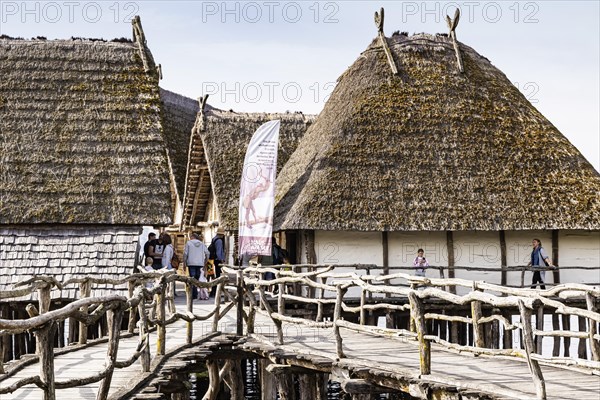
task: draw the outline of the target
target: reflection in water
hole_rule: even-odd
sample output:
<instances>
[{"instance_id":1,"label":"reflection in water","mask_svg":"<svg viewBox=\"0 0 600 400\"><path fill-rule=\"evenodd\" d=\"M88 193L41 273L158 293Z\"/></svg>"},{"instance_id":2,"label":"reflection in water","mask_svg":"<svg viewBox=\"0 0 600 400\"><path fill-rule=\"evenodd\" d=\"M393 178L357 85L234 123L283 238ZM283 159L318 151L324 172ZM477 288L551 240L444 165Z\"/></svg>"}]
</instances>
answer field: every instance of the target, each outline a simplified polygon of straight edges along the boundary
<instances>
[{"instance_id":1,"label":"reflection in water","mask_svg":"<svg viewBox=\"0 0 600 400\"><path fill-rule=\"evenodd\" d=\"M243 379L245 383L245 400L260 400L261 398L259 375L259 367L257 359L245 359L241 361L242 367ZM203 372L190 374L190 382L192 386L190 390L190 400L200 400L209 387L208 371ZM352 398L342 391L339 383L334 381L328 381L327 400L343 400ZM376 398L382 400L390 400L394 399L403 400L410 400L415 399L409 395L399 394L381 394ZM229 396L222 385L218 398L221 400L229 399ZM296 383L296 390L298 395L299 388Z\"/></svg>"}]
</instances>

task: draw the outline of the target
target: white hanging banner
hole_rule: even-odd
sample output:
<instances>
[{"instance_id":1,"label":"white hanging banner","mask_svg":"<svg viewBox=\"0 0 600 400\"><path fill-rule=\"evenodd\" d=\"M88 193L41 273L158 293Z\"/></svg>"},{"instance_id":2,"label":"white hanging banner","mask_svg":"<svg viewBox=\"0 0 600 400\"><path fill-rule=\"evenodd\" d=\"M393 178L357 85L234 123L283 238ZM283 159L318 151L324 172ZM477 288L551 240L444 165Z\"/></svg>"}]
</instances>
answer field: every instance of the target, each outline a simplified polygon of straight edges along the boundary
<instances>
[{"instance_id":1,"label":"white hanging banner","mask_svg":"<svg viewBox=\"0 0 600 400\"><path fill-rule=\"evenodd\" d=\"M279 137L280 121L276 120L261 125L254 134L248 146L244 161L240 190L239 217L239 255L271 255L271 241L272 233L278 142Z\"/></svg>"}]
</instances>

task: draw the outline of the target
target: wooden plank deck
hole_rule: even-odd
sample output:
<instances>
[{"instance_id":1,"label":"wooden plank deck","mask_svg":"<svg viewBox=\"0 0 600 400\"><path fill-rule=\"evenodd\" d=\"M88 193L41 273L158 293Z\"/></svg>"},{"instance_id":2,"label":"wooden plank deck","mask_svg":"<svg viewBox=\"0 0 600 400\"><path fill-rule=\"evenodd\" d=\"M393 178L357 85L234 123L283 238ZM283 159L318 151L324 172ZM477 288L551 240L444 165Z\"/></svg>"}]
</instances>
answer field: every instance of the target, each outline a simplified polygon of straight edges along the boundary
<instances>
[{"instance_id":1,"label":"wooden plank deck","mask_svg":"<svg viewBox=\"0 0 600 400\"><path fill-rule=\"evenodd\" d=\"M330 330L318 329L284 323L284 346L276 345L277 349L302 355L309 359L313 356L325 357L334 361L334 366L364 372L366 368L382 375L392 374L405 377L410 380L419 379L419 361L418 346L416 342L381 337L342 329L343 347L346 358L337 361L335 338ZM488 394L496 394L498 398L536 399L535 390L527 363L523 360L491 358L449 351L436 344L432 344L431 359L431 375L421 377L420 381L434 383L452 380L457 388L472 389L483 387ZM600 400L600 376L588 374L573 370L541 365L546 384L548 400L563 400L567 399L588 400ZM268 332L269 322L266 317L257 315L257 326ZM273 331L259 334L272 343L276 340L276 333ZM250 342L247 347L253 348Z\"/></svg>"},{"instance_id":2,"label":"wooden plank deck","mask_svg":"<svg viewBox=\"0 0 600 400\"><path fill-rule=\"evenodd\" d=\"M391 374L408 379L431 383L452 380L457 388L466 389L483 386L488 394L497 394L497 399L535 399L535 392L527 364L517 360L479 357L451 352L432 344L432 374L419 378L418 346L413 342L356 333L345 329L341 330L347 359L337 360L335 339L331 331L284 323L285 344L281 346L272 344L276 336L274 327L269 318L258 314L256 321L257 337L270 343L261 343L275 351L294 352L308 359L316 355L332 360L334 367L343 370L351 370L361 378L370 374ZM600 377L571 370L542 366L547 388L548 399L598 400L600 396ZM107 347L106 343L56 357L55 362L56 377L58 381L91 375L103 368ZM62 400L81 399L95 399L99 383L72 389L57 389L57 398ZM139 361L128 368L115 370L112 382L110 394L132 384L131 380L140 370ZM185 322L179 321L167 327L167 352L185 343ZM42 399L42 392L34 386L27 386L11 394L0 396L2 400L25 399ZM119 361L128 358L137 347L137 336L119 341ZM0 383L4 388L22 378L39 374L39 364L34 364L25 368L14 376ZM220 322L220 331L234 333L236 327L234 307ZM198 339L211 331L212 321L197 321L194 326L194 338ZM195 302L195 313L204 314L213 309L210 302ZM245 346L249 351L261 344L256 340L249 340ZM156 333L151 333L151 351L154 356L156 345ZM185 309L184 298L177 297L177 306L181 310Z\"/></svg>"}]
</instances>

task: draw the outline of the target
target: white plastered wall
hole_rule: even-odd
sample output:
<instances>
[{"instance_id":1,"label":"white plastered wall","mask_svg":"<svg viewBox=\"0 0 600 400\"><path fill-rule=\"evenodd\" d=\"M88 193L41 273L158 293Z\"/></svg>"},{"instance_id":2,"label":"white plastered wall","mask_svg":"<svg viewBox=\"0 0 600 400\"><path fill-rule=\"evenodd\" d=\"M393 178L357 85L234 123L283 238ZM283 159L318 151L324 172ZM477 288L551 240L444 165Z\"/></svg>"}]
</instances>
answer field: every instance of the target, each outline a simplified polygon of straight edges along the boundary
<instances>
[{"instance_id":1,"label":"white plastered wall","mask_svg":"<svg viewBox=\"0 0 600 400\"><path fill-rule=\"evenodd\" d=\"M600 264L600 231L559 231L559 266L579 266L598 267ZM560 271L560 275L561 283L586 283L600 286L600 271L596 270L574 270L570 269Z\"/></svg>"}]
</instances>

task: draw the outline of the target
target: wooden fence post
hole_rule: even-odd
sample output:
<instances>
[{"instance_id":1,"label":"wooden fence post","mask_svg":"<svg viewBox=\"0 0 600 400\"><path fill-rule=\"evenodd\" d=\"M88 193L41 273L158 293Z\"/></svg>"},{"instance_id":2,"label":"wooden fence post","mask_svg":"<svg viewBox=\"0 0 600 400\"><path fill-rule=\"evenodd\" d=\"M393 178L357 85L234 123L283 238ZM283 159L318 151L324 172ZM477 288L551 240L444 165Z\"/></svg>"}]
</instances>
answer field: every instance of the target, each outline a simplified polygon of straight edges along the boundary
<instances>
[{"instance_id":1,"label":"wooden fence post","mask_svg":"<svg viewBox=\"0 0 600 400\"><path fill-rule=\"evenodd\" d=\"M186 306L187 312L190 316L193 315L193 292L192 283L186 281L185 284ZM193 320L187 322L186 327L186 343L191 345L193 336ZM200 290L199 288L196 290Z\"/></svg>"},{"instance_id":2,"label":"wooden fence post","mask_svg":"<svg viewBox=\"0 0 600 400\"><path fill-rule=\"evenodd\" d=\"M421 375L429 375L431 372L431 357L430 340L425 339L426 329L424 314L423 304L421 300L414 292L410 292L408 297L409 297L411 313L411 319L413 319L416 327L417 336L420 346L420 371Z\"/></svg>"},{"instance_id":3,"label":"wooden fence post","mask_svg":"<svg viewBox=\"0 0 600 400\"><path fill-rule=\"evenodd\" d=\"M598 340L594 337L597 333L597 322L592 319L588 319L589 325L589 335L590 347L593 361L600 361L600 344ZM586 293L586 301L588 310L593 312L597 312L597 308L595 305L595 299L590 293Z\"/></svg>"},{"instance_id":4,"label":"wooden fence post","mask_svg":"<svg viewBox=\"0 0 600 400\"><path fill-rule=\"evenodd\" d=\"M136 314L137 308L133 307L129 310L128 328L128 332L130 333L134 333L136 321ZM132 280L128 281L128 288L129 298L132 298L134 295L135 286L142 283L140 282L136 279L137 280Z\"/></svg>"},{"instance_id":5,"label":"wooden fence post","mask_svg":"<svg viewBox=\"0 0 600 400\"><path fill-rule=\"evenodd\" d=\"M90 296L91 292L91 282L86 278L79 284L80 288L80 299L86 298ZM87 324L83 322L79 322L79 335L78 344L87 344L88 330ZM79 310L87 314L88 310L88 306L84 306Z\"/></svg>"},{"instance_id":6,"label":"wooden fence post","mask_svg":"<svg viewBox=\"0 0 600 400\"><path fill-rule=\"evenodd\" d=\"M140 363L142 368L142 372L149 372L151 359L149 338L148 327L148 320L146 312L145 304L145 300L143 297L138 305L138 312L140 317L139 324L139 335L140 341L146 340L147 342L145 348L140 356Z\"/></svg>"},{"instance_id":7,"label":"wooden fence post","mask_svg":"<svg viewBox=\"0 0 600 400\"><path fill-rule=\"evenodd\" d=\"M55 387L54 354L53 347L56 323L55 322L51 322L35 332L37 346L38 350L40 369L40 377L42 381L46 386L43 397L44 400L56 400Z\"/></svg>"},{"instance_id":8,"label":"wooden fence post","mask_svg":"<svg viewBox=\"0 0 600 400\"><path fill-rule=\"evenodd\" d=\"M123 309L118 309L116 310L108 310L107 313L108 333L109 337L107 355L106 357L107 371L106 375L100 384L96 399L101 400L107 399L110 387L116 361L120 337L120 332L123 314Z\"/></svg>"},{"instance_id":9,"label":"wooden fence post","mask_svg":"<svg viewBox=\"0 0 600 400\"><path fill-rule=\"evenodd\" d=\"M531 354L535 351L534 345L533 332L531 324L531 310L525 307L523 302L520 298L518 301L521 320L526 357L533 380L536 391L537 398L541 400L546 400L546 395L545 382L538 361L531 358Z\"/></svg>"},{"instance_id":10,"label":"wooden fence post","mask_svg":"<svg viewBox=\"0 0 600 400\"><path fill-rule=\"evenodd\" d=\"M483 326L478 322L482 317L482 307L480 301L475 300L471 302L472 322L474 337L474 344L476 347L483 348L485 347L485 342L484 331ZM473 282L474 290L478 290L475 282Z\"/></svg>"},{"instance_id":11,"label":"wooden fence post","mask_svg":"<svg viewBox=\"0 0 600 400\"><path fill-rule=\"evenodd\" d=\"M51 297L50 293L51 289L51 285L45 282L38 290L38 297L39 313L40 315L48 312L50 308L51 301ZM39 339L36 335L37 342L36 345L36 354L40 354L41 349ZM49 346L53 346L53 338L52 340Z\"/></svg>"},{"instance_id":12,"label":"wooden fence post","mask_svg":"<svg viewBox=\"0 0 600 400\"><path fill-rule=\"evenodd\" d=\"M319 301L317 307L317 311L316 322L322 322L323 318L323 305L322 301ZM319 300L323 300L324 299L325 289L321 287L319 290ZM320 282L323 286L324 285L326 284L327 278L320 277Z\"/></svg>"},{"instance_id":13,"label":"wooden fence post","mask_svg":"<svg viewBox=\"0 0 600 400\"><path fill-rule=\"evenodd\" d=\"M360 325L365 325L366 319L366 312L365 308L366 298L366 294L367 290L363 288L362 290L361 288L360 307Z\"/></svg>"},{"instance_id":14,"label":"wooden fence post","mask_svg":"<svg viewBox=\"0 0 600 400\"><path fill-rule=\"evenodd\" d=\"M236 333L239 337L243 335L243 327L244 321L243 317L244 313L243 309L244 305L244 285L243 272L240 268L237 272L237 280L236 284L237 290L237 320Z\"/></svg>"},{"instance_id":15,"label":"wooden fence post","mask_svg":"<svg viewBox=\"0 0 600 400\"><path fill-rule=\"evenodd\" d=\"M166 292L168 283L163 279L161 283L161 287L159 292L155 296L156 305L157 309L156 313L157 335L157 348L156 355L164 355L166 346L165 342L166 338L165 315L166 311L165 298L165 292Z\"/></svg>"},{"instance_id":16,"label":"wooden fence post","mask_svg":"<svg viewBox=\"0 0 600 400\"><path fill-rule=\"evenodd\" d=\"M337 321L341 319L342 305L344 295L347 289L338 284L336 288L337 288L337 293L335 307L334 311L333 326L334 334L336 338L336 343L337 355L340 359L345 357L343 350L342 343L342 338L340 332L340 328L337 324Z\"/></svg>"},{"instance_id":17,"label":"wooden fence post","mask_svg":"<svg viewBox=\"0 0 600 400\"><path fill-rule=\"evenodd\" d=\"M218 324L220 316L221 295L222 293L224 284L223 283L219 283L217 287L216 293L215 296L215 312L213 320L212 328L212 332L217 332L218 330Z\"/></svg>"}]
</instances>

